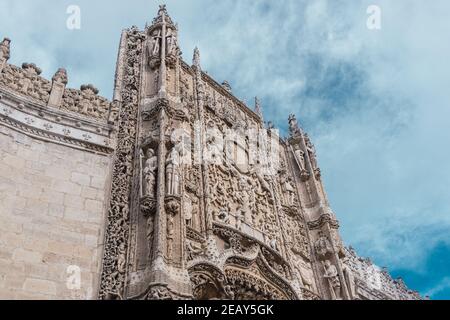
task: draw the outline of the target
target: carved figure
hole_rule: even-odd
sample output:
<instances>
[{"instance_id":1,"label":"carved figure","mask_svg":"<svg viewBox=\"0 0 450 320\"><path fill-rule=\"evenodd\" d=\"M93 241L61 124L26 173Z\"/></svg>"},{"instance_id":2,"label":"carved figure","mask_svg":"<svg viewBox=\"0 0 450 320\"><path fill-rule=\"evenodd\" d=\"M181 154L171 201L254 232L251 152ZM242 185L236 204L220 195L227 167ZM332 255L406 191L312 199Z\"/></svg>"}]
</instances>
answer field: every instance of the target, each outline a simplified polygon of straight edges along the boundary
<instances>
[{"instance_id":1,"label":"carved figure","mask_svg":"<svg viewBox=\"0 0 450 320\"><path fill-rule=\"evenodd\" d=\"M153 149L149 148L147 151L146 159L144 168L143 170L145 182L144 195L152 197L155 197L156 173L158 162L157 157Z\"/></svg>"},{"instance_id":2,"label":"carved figure","mask_svg":"<svg viewBox=\"0 0 450 320\"><path fill-rule=\"evenodd\" d=\"M304 136L306 147L313 169L314 170L318 168L316 156L316 151L314 146L310 140L310 139L307 133Z\"/></svg>"},{"instance_id":3,"label":"carved figure","mask_svg":"<svg viewBox=\"0 0 450 320\"><path fill-rule=\"evenodd\" d=\"M176 32L172 31L172 29L168 29L167 38L167 54L170 55L175 55L178 45L177 41Z\"/></svg>"},{"instance_id":4,"label":"carved figure","mask_svg":"<svg viewBox=\"0 0 450 320\"><path fill-rule=\"evenodd\" d=\"M324 274L324 278L328 280L330 291L332 298L336 300L340 300L341 298L341 285L336 267L328 260L326 260L323 264L325 272Z\"/></svg>"},{"instance_id":5,"label":"carved figure","mask_svg":"<svg viewBox=\"0 0 450 320\"><path fill-rule=\"evenodd\" d=\"M168 156L166 162L166 193L169 195L179 195L180 191L180 170L181 158L177 147L173 147Z\"/></svg>"},{"instance_id":6,"label":"carved figure","mask_svg":"<svg viewBox=\"0 0 450 320\"><path fill-rule=\"evenodd\" d=\"M117 261L118 266L117 268L118 272L122 274L125 273L126 269L126 251L124 242L123 242L119 245L118 250L118 263Z\"/></svg>"},{"instance_id":7,"label":"carved figure","mask_svg":"<svg viewBox=\"0 0 450 320\"><path fill-rule=\"evenodd\" d=\"M315 249L317 256L318 254L319 259L325 259L330 252L331 254L333 250L331 244L327 237L321 232L320 231L319 236L319 237L314 244Z\"/></svg>"},{"instance_id":8,"label":"carved figure","mask_svg":"<svg viewBox=\"0 0 450 320\"><path fill-rule=\"evenodd\" d=\"M301 170L305 170L306 166L305 165L305 152L302 150L299 149L295 151L295 154L298 160L300 167Z\"/></svg>"},{"instance_id":9,"label":"carved figure","mask_svg":"<svg viewBox=\"0 0 450 320\"><path fill-rule=\"evenodd\" d=\"M150 43L149 44L148 49L149 57L157 57L159 56L160 48L161 30L155 30L152 35L152 38Z\"/></svg>"}]
</instances>

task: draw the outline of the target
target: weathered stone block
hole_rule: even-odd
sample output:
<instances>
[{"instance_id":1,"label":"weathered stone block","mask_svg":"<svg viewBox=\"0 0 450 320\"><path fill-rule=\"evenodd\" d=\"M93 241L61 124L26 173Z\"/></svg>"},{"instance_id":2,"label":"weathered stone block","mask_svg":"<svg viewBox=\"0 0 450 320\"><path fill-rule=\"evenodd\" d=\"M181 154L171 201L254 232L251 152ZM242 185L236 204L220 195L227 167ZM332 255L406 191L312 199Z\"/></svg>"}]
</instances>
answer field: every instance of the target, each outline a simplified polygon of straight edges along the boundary
<instances>
[{"instance_id":1,"label":"weathered stone block","mask_svg":"<svg viewBox=\"0 0 450 320\"><path fill-rule=\"evenodd\" d=\"M19 248L18 248L14 250L13 255L13 259L14 261L23 262L34 263L38 264L42 262L42 254L38 252L30 250Z\"/></svg>"},{"instance_id":2,"label":"weathered stone block","mask_svg":"<svg viewBox=\"0 0 450 320\"><path fill-rule=\"evenodd\" d=\"M24 283L22 288L26 291L32 292L34 293L52 295L56 295L56 286L57 286L55 282L46 280L31 278L27 278Z\"/></svg>"}]
</instances>

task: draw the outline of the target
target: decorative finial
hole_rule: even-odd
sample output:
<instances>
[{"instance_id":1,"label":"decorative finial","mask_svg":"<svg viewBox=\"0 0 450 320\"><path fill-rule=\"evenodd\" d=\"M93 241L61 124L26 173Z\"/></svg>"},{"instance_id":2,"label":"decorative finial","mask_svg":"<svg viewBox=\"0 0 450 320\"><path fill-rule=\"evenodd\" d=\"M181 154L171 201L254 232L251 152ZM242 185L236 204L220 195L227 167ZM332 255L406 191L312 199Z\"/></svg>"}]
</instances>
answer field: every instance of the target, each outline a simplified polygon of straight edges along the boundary
<instances>
[{"instance_id":1,"label":"decorative finial","mask_svg":"<svg viewBox=\"0 0 450 320\"><path fill-rule=\"evenodd\" d=\"M42 70L33 63L23 63L21 68L28 72L32 74L39 75L42 73Z\"/></svg>"},{"instance_id":2,"label":"decorative finial","mask_svg":"<svg viewBox=\"0 0 450 320\"><path fill-rule=\"evenodd\" d=\"M80 88L81 91L89 93L98 94L99 92L99 90L91 84L84 84L86 85L81 85Z\"/></svg>"},{"instance_id":3,"label":"decorative finial","mask_svg":"<svg viewBox=\"0 0 450 320\"><path fill-rule=\"evenodd\" d=\"M11 40L8 38L4 38L2 42L0 44L0 60L9 60L10 56L10 44Z\"/></svg>"},{"instance_id":4,"label":"decorative finial","mask_svg":"<svg viewBox=\"0 0 450 320\"><path fill-rule=\"evenodd\" d=\"M64 84L65 86L68 82L68 78L66 69L62 68L59 68L55 74L52 78L52 81Z\"/></svg>"},{"instance_id":5,"label":"decorative finial","mask_svg":"<svg viewBox=\"0 0 450 320\"><path fill-rule=\"evenodd\" d=\"M167 9L165 4L161 4L163 5L159 5L159 9L158 12L157 17L153 19L153 24L160 23L163 21L163 15L165 19L165 22L170 24L173 25L173 23L169 15L168 14Z\"/></svg>"},{"instance_id":6,"label":"decorative finial","mask_svg":"<svg viewBox=\"0 0 450 320\"><path fill-rule=\"evenodd\" d=\"M294 137L300 135L301 133L296 117L294 114L290 114L289 117L288 122L289 120L289 129L291 137Z\"/></svg>"},{"instance_id":7,"label":"decorative finial","mask_svg":"<svg viewBox=\"0 0 450 320\"><path fill-rule=\"evenodd\" d=\"M260 99L259 101L258 97L255 97L255 106L254 110L256 114L260 117L261 121L264 121L263 117L262 108L260 103Z\"/></svg>"},{"instance_id":8,"label":"decorative finial","mask_svg":"<svg viewBox=\"0 0 450 320\"><path fill-rule=\"evenodd\" d=\"M200 52L198 48L199 47L195 47L193 55L193 66L194 66L199 69L201 68L200 65Z\"/></svg>"}]
</instances>

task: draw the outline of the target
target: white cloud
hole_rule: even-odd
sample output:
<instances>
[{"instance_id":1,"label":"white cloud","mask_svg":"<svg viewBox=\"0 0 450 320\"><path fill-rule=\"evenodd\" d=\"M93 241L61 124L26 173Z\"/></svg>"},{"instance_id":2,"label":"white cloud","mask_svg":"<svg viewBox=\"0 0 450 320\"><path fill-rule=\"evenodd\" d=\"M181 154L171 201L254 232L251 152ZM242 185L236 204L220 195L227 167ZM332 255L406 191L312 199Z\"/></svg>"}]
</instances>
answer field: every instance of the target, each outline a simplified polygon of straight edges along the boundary
<instances>
[{"instance_id":1,"label":"white cloud","mask_svg":"<svg viewBox=\"0 0 450 320\"><path fill-rule=\"evenodd\" d=\"M430 296L431 297L438 294L447 289L450 288L450 277L445 277L434 287L429 290L425 293L426 296Z\"/></svg>"}]
</instances>

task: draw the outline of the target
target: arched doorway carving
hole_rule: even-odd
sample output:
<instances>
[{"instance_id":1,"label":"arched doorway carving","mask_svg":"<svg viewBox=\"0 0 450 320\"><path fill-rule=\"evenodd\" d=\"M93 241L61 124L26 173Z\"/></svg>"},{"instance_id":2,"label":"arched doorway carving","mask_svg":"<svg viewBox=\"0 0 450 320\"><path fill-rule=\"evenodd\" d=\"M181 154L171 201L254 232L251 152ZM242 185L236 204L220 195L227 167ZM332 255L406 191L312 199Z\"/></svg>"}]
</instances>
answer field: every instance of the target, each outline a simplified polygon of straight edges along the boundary
<instances>
[{"instance_id":1,"label":"arched doorway carving","mask_svg":"<svg viewBox=\"0 0 450 320\"><path fill-rule=\"evenodd\" d=\"M216 299L225 300L280 300L299 299L290 285L274 274L267 274L270 270L261 258L257 258L252 262L234 258L230 258L224 267L223 271L211 264L207 263L198 264L190 268L189 272L191 281L194 300L212 300Z\"/></svg>"}]
</instances>

